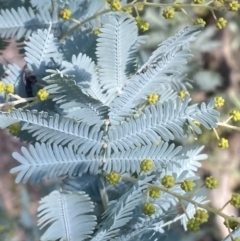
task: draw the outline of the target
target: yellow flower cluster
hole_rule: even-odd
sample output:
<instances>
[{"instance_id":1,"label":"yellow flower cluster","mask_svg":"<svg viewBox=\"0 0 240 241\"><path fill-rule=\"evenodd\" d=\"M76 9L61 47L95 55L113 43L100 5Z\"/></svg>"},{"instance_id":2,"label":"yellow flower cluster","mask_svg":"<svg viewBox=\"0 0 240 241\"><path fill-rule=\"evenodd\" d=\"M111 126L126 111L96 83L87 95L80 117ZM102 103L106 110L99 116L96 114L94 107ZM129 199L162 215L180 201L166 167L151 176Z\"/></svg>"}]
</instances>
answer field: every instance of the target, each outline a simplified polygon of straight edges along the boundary
<instances>
[{"instance_id":1,"label":"yellow flower cluster","mask_svg":"<svg viewBox=\"0 0 240 241\"><path fill-rule=\"evenodd\" d=\"M189 219L187 223L187 227L188 231L195 232L199 231L200 227L200 224L202 224L195 219L196 218L193 218Z\"/></svg>"},{"instance_id":2,"label":"yellow flower cluster","mask_svg":"<svg viewBox=\"0 0 240 241\"><path fill-rule=\"evenodd\" d=\"M230 2L228 8L229 11L232 11L237 12L239 10L240 6L240 3L239 5L238 1L234 0Z\"/></svg>"},{"instance_id":3,"label":"yellow flower cluster","mask_svg":"<svg viewBox=\"0 0 240 241\"><path fill-rule=\"evenodd\" d=\"M187 90L183 90L179 92L178 93L179 98L180 97L183 102L184 100L187 94L188 95L190 96L189 92Z\"/></svg>"},{"instance_id":4,"label":"yellow flower cluster","mask_svg":"<svg viewBox=\"0 0 240 241\"><path fill-rule=\"evenodd\" d=\"M145 159L141 162L140 167L141 171L147 172L148 171L152 170L154 166L154 164L152 160L148 159Z\"/></svg>"},{"instance_id":5,"label":"yellow flower cluster","mask_svg":"<svg viewBox=\"0 0 240 241\"><path fill-rule=\"evenodd\" d=\"M49 94L45 89L41 89L37 92L37 96L40 101L44 101L48 99L49 95Z\"/></svg>"},{"instance_id":6,"label":"yellow flower cluster","mask_svg":"<svg viewBox=\"0 0 240 241\"><path fill-rule=\"evenodd\" d=\"M199 209L195 212L194 217L195 219L202 224L203 223L207 222L209 218L209 216L206 210L200 209Z\"/></svg>"},{"instance_id":7,"label":"yellow flower cluster","mask_svg":"<svg viewBox=\"0 0 240 241\"><path fill-rule=\"evenodd\" d=\"M138 11L143 11L144 7L144 5L142 4L140 5L138 5L137 8Z\"/></svg>"},{"instance_id":8,"label":"yellow flower cluster","mask_svg":"<svg viewBox=\"0 0 240 241\"><path fill-rule=\"evenodd\" d=\"M215 97L214 99L216 103L215 104L215 108L219 108L223 106L225 101L223 98L224 97L218 96L220 97Z\"/></svg>"},{"instance_id":9,"label":"yellow flower cluster","mask_svg":"<svg viewBox=\"0 0 240 241\"><path fill-rule=\"evenodd\" d=\"M187 192L188 192L192 191L195 185L193 181L190 179L185 179L181 184L181 189L182 189Z\"/></svg>"},{"instance_id":10,"label":"yellow flower cluster","mask_svg":"<svg viewBox=\"0 0 240 241\"><path fill-rule=\"evenodd\" d=\"M4 84L1 80L0 82L0 93L5 92L5 82Z\"/></svg>"},{"instance_id":11,"label":"yellow flower cluster","mask_svg":"<svg viewBox=\"0 0 240 241\"><path fill-rule=\"evenodd\" d=\"M240 111L234 110L229 113L229 114L232 118L232 120L236 122L236 121L240 121Z\"/></svg>"},{"instance_id":12,"label":"yellow flower cluster","mask_svg":"<svg viewBox=\"0 0 240 241\"><path fill-rule=\"evenodd\" d=\"M116 11L120 11L122 9L122 5L120 1L118 0L113 0L109 1L109 2L111 10Z\"/></svg>"},{"instance_id":13,"label":"yellow flower cluster","mask_svg":"<svg viewBox=\"0 0 240 241\"><path fill-rule=\"evenodd\" d=\"M147 202L143 205L142 210L145 215L146 215L150 216L155 213L155 207L153 203Z\"/></svg>"},{"instance_id":14,"label":"yellow flower cluster","mask_svg":"<svg viewBox=\"0 0 240 241\"><path fill-rule=\"evenodd\" d=\"M12 124L8 127L9 131L12 135L16 135L20 132L21 128L21 127L19 123L16 123Z\"/></svg>"},{"instance_id":15,"label":"yellow flower cluster","mask_svg":"<svg viewBox=\"0 0 240 241\"><path fill-rule=\"evenodd\" d=\"M216 27L220 29L221 29L225 28L227 24L227 20L224 18L222 17L218 19L216 23Z\"/></svg>"},{"instance_id":16,"label":"yellow flower cluster","mask_svg":"<svg viewBox=\"0 0 240 241\"><path fill-rule=\"evenodd\" d=\"M228 222L224 221L224 225L227 227L228 227L233 230L235 230L239 224L237 221L232 220L228 220ZM234 238L233 241L236 241ZM234 217L233 215L232 217Z\"/></svg>"},{"instance_id":17,"label":"yellow flower cluster","mask_svg":"<svg viewBox=\"0 0 240 241\"><path fill-rule=\"evenodd\" d=\"M94 35L99 35L100 31L99 29L94 29L93 32Z\"/></svg>"},{"instance_id":18,"label":"yellow flower cluster","mask_svg":"<svg viewBox=\"0 0 240 241\"><path fill-rule=\"evenodd\" d=\"M5 86L5 91L7 94L11 94L9 93L13 94L14 92L14 85L9 83L8 82Z\"/></svg>"},{"instance_id":19,"label":"yellow flower cluster","mask_svg":"<svg viewBox=\"0 0 240 241\"><path fill-rule=\"evenodd\" d=\"M170 7L168 7L164 9L162 15L164 18L169 19L173 19L173 18L175 14L175 12L174 8Z\"/></svg>"},{"instance_id":20,"label":"yellow flower cluster","mask_svg":"<svg viewBox=\"0 0 240 241\"><path fill-rule=\"evenodd\" d=\"M240 194L236 193L233 193L231 199L230 200L230 204L237 208L240 208Z\"/></svg>"},{"instance_id":21,"label":"yellow flower cluster","mask_svg":"<svg viewBox=\"0 0 240 241\"><path fill-rule=\"evenodd\" d=\"M187 229L190 231L195 232L199 231L200 227L200 225L208 221L209 216L207 212L204 210L197 210L196 213L195 213L193 218L189 219L187 225Z\"/></svg>"},{"instance_id":22,"label":"yellow flower cluster","mask_svg":"<svg viewBox=\"0 0 240 241\"><path fill-rule=\"evenodd\" d=\"M67 20L71 19L72 15L72 14L71 10L67 9L62 9L59 14L59 17L65 20Z\"/></svg>"},{"instance_id":23,"label":"yellow flower cluster","mask_svg":"<svg viewBox=\"0 0 240 241\"><path fill-rule=\"evenodd\" d=\"M149 24L148 22L144 20L140 17L138 16L139 17L135 17L135 20L137 24L138 29L142 32L144 32L148 30L150 25Z\"/></svg>"},{"instance_id":24,"label":"yellow flower cluster","mask_svg":"<svg viewBox=\"0 0 240 241\"><path fill-rule=\"evenodd\" d=\"M131 14L133 12L132 7L124 7L123 10L125 12L127 12Z\"/></svg>"},{"instance_id":25,"label":"yellow flower cluster","mask_svg":"<svg viewBox=\"0 0 240 241\"><path fill-rule=\"evenodd\" d=\"M155 199L159 198L161 194L161 190L157 188L150 188L149 191L149 196Z\"/></svg>"},{"instance_id":26,"label":"yellow flower cluster","mask_svg":"<svg viewBox=\"0 0 240 241\"><path fill-rule=\"evenodd\" d=\"M219 180L215 177L211 176L207 176L209 177L206 177L205 182L205 187L209 189L213 189L218 187L219 185Z\"/></svg>"},{"instance_id":27,"label":"yellow flower cluster","mask_svg":"<svg viewBox=\"0 0 240 241\"><path fill-rule=\"evenodd\" d=\"M200 24L204 26L206 25L206 22L201 18L199 18L194 21L194 25L199 25Z\"/></svg>"},{"instance_id":28,"label":"yellow flower cluster","mask_svg":"<svg viewBox=\"0 0 240 241\"><path fill-rule=\"evenodd\" d=\"M113 172L109 173L106 177L107 182L111 184L112 185L117 185L115 184L119 183L121 177L119 173L117 172Z\"/></svg>"},{"instance_id":29,"label":"yellow flower cluster","mask_svg":"<svg viewBox=\"0 0 240 241\"><path fill-rule=\"evenodd\" d=\"M166 188L172 188L175 184L175 178L173 176L169 175L165 175L162 179L161 181L162 185Z\"/></svg>"},{"instance_id":30,"label":"yellow flower cluster","mask_svg":"<svg viewBox=\"0 0 240 241\"><path fill-rule=\"evenodd\" d=\"M228 148L229 146L228 140L224 138L221 138L219 141L218 146L219 148L224 149Z\"/></svg>"},{"instance_id":31,"label":"yellow flower cluster","mask_svg":"<svg viewBox=\"0 0 240 241\"><path fill-rule=\"evenodd\" d=\"M1 81L0 82L0 93L6 92L4 93L9 94L13 94L14 92L14 85L9 83L5 83Z\"/></svg>"},{"instance_id":32,"label":"yellow flower cluster","mask_svg":"<svg viewBox=\"0 0 240 241\"><path fill-rule=\"evenodd\" d=\"M155 93L152 94L147 97L148 103L152 105L156 104L159 99L159 95Z\"/></svg>"}]
</instances>

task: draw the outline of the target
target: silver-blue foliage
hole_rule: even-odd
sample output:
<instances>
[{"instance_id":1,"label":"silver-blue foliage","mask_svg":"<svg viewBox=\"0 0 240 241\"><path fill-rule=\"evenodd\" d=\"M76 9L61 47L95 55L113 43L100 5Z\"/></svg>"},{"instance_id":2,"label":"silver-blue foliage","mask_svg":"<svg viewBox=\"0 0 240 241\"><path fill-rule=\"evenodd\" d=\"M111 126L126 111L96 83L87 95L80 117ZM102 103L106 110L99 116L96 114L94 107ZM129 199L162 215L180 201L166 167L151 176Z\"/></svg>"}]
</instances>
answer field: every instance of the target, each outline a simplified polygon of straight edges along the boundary
<instances>
[{"instance_id":1,"label":"silver-blue foliage","mask_svg":"<svg viewBox=\"0 0 240 241\"><path fill-rule=\"evenodd\" d=\"M16 182L38 182L44 178L65 178L62 191L55 191L42 199L39 208L39 226L48 228L41 238L42 241L55 240L82 241L86 240L98 241L157 240L164 227L164 218L171 214L170 209L178 203L178 199L165 192L158 200L150 199L156 209L156 213L150 217L142 213L142 205L146 200L148 184L161 185L160 180L166 174L173 175L179 183L186 178L196 179L195 172L207 156L200 153L203 148L197 148L186 151L172 141L187 137L191 133L200 134L201 130L196 121L207 129L216 128L219 114L214 108L214 102L190 105L191 99L186 97L183 102L177 95L178 91L189 87L181 70L191 56L189 46L202 27L198 26L187 27L159 45L143 66L138 66L137 54L140 46L146 41L146 36L138 36L138 30L134 19L127 13L114 13L108 10L97 22L93 19L82 26L72 22L65 22L59 19L58 12L62 7L68 7L73 13L74 18L83 21L106 8L104 1L72 0L37 1L31 0L34 9L1 10L0 19L0 32L2 37L25 36L25 58L27 66L37 77L39 84L38 89L43 88L51 95L45 104L30 103L26 106L19 104L10 112L0 111L0 127L5 128L17 122L21 127L21 132L18 136L23 140L34 143L27 148L22 147L22 154L14 152L13 157L21 164L10 171L17 174ZM23 70L16 65L8 65L10 74L2 80L15 85L15 94L22 96ZM104 181L105 174L117 171L124 179L114 187ZM139 165L143 159L152 159L155 167L143 176ZM148 104L147 97L154 93L160 97L156 104ZM174 186L173 191L180 194L185 192L178 186ZM100 33L97 37L92 34L92 30L100 27ZM62 35L70 33L66 40L62 42ZM14 96L10 96L8 102L14 101ZM126 185L126 180L135 181ZM96 187L87 191L92 185Z\"/></svg>"}]
</instances>

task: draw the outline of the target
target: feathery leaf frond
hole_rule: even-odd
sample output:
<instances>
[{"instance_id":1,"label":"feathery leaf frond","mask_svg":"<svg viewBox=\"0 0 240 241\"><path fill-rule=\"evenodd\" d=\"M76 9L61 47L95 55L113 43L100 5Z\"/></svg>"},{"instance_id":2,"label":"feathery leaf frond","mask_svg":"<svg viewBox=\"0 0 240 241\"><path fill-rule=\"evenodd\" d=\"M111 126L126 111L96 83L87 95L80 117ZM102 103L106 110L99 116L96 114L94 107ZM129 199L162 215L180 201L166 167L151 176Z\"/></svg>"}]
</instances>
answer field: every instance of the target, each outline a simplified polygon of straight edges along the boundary
<instances>
[{"instance_id":1,"label":"feathery leaf frond","mask_svg":"<svg viewBox=\"0 0 240 241\"><path fill-rule=\"evenodd\" d=\"M93 238L92 241L106 241L113 238L117 237L120 229L122 226L126 225L127 222L132 219L132 215L133 211L136 207L136 206L140 205L142 198L142 191L147 188L146 184L152 180L153 176L145 176L143 175L137 183L133 185L131 189L124 194L117 202L115 201L114 200L112 204L110 201L108 208L104 214L106 219L105 220L103 225L97 233Z\"/></svg>"},{"instance_id":2,"label":"feathery leaf frond","mask_svg":"<svg viewBox=\"0 0 240 241\"><path fill-rule=\"evenodd\" d=\"M97 36L93 34L93 32L92 28L85 28L87 29L82 29L77 32L74 33L71 39L67 39L65 43L61 46L61 50L66 60L69 62L72 60L72 56L74 55L78 56L81 52L81 54L85 54L91 58L96 62L96 54L95 56L96 42Z\"/></svg>"},{"instance_id":3,"label":"feathery leaf frond","mask_svg":"<svg viewBox=\"0 0 240 241\"><path fill-rule=\"evenodd\" d=\"M61 72L64 74L69 75L73 75L77 85L81 88L84 93L93 98L102 102L103 104L105 101L105 97L102 93L102 90L100 85L98 81L98 77L95 68L95 64L92 60L92 59L80 53L78 56L73 55L72 59L72 63L65 61L62 64L62 68Z\"/></svg>"},{"instance_id":4,"label":"feathery leaf frond","mask_svg":"<svg viewBox=\"0 0 240 241\"><path fill-rule=\"evenodd\" d=\"M22 164L12 169L11 168L11 173L19 172L17 176L16 181L18 184L21 180L25 184L29 179L33 183L39 182L41 180L46 177L50 179L50 178L61 177L66 175L70 176L80 176L84 173L97 174L99 167L102 163L97 159L93 159L89 158L84 155L80 154L75 154L71 146L63 148L62 146L58 146L54 144L52 147L43 143L36 143L35 147L31 144L28 151L25 147L22 147L22 155L16 152L13 153L13 157Z\"/></svg>"},{"instance_id":5,"label":"feathery leaf frond","mask_svg":"<svg viewBox=\"0 0 240 241\"><path fill-rule=\"evenodd\" d=\"M218 112L213 109L213 105L211 102L207 107L204 103L200 106L192 105L194 106L187 106L189 99L185 98L185 102L181 102L180 98L177 98L176 103L172 100L167 101L163 103L157 103L156 105L152 105L144 109L142 115L138 118L130 118L128 122L123 122L122 125L110 127L108 134L108 137L104 137L114 151L118 149L123 150L128 150L132 149L136 146L146 145L152 143L158 144L160 135L165 141L173 140L175 137L184 138L186 137L183 127L187 120L192 118L198 121L209 129L213 127L216 127Z\"/></svg>"},{"instance_id":6,"label":"feathery leaf frond","mask_svg":"<svg viewBox=\"0 0 240 241\"><path fill-rule=\"evenodd\" d=\"M128 80L126 73L126 65L130 60L132 55L135 50L132 47L137 40L137 27L133 20L134 19L129 18L128 14L124 13L113 17L114 16L109 15L109 21L104 24L100 31L99 37L97 40L97 49L96 53L98 58L98 63L100 84L106 96L108 105L116 96L123 86Z\"/></svg>"},{"instance_id":7,"label":"feathery leaf frond","mask_svg":"<svg viewBox=\"0 0 240 241\"><path fill-rule=\"evenodd\" d=\"M181 172L184 170L188 170L188 176L194 176L196 171L201 167L201 165L200 161L207 159L208 155L199 153L203 150L204 146L202 146L197 148L189 150L184 154L184 158L180 160L179 161L179 166L173 167L173 171L176 173Z\"/></svg>"},{"instance_id":8,"label":"feathery leaf frond","mask_svg":"<svg viewBox=\"0 0 240 241\"><path fill-rule=\"evenodd\" d=\"M28 65L29 70L33 71L35 69L35 73L42 74L46 73L45 72L46 68L53 67L51 68L56 68L62 57L61 53L58 51L60 44L57 39L51 32L51 26L47 29L43 30L39 30L35 33L28 37L29 41L25 41L25 55L26 55L25 59Z\"/></svg>"},{"instance_id":9,"label":"feathery leaf frond","mask_svg":"<svg viewBox=\"0 0 240 241\"><path fill-rule=\"evenodd\" d=\"M98 154L102 147L102 143L101 143L103 132L99 131L99 127L95 126L91 127L85 123L78 122L74 120L65 117L61 117L57 114L53 116L48 116L48 112L38 112L35 110L29 111L27 110L17 109L9 113L4 112L0 112L0 118L1 122L0 127L4 128L8 126L13 123L19 122L24 123L21 129L26 130L31 133L33 137L36 136L36 139L42 142L52 143L65 145L67 144L74 145L78 147L78 153L86 153L91 150L91 153L96 151Z\"/></svg>"},{"instance_id":10,"label":"feathery leaf frond","mask_svg":"<svg viewBox=\"0 0 240 241\"><path fill-rule=\"evenodd\" d=\"M138 51L141 46L141 45L145 44L148 38L148 36L144 35L140 35L142 36L138 36L136 41L131 47L129 51L129 54L128 59L126 65L126 69L125 71L128 78L131 78L131 75L135 74L137 70L138 65L137 61L137 57Z\"/></svg>"},{"instance_id":11,"label":"feathery leaf frond","mask_svg":"<svg viewBox=\"0 0 240 241\"><path fill-rule=\"evenodd\" d=\"M31 0L31 4L32 6L37 8L40 9L44 9L46 11L50 8L52 3L50 2L52 1L46 0L40 0L42 1L36 0Z\"/></svg>"},{"instance_id":12,"label":"feathery leaf frond","mask_svg":"<svg viewBox=\"0 0 240 241\"><path fill-rule=\"evenodd\" d=\"M108 107L103 105L100 101L89 96L83 93L81 86L74 81L74 76L70 76L64 75L59 71L52 71L48 70L53 74L44 78L44 79L49 85L44 88L52 95L57 95L52 99L62 108L64 113L68 116L72 117L85 122L91 125L95 124L99 125L103 125L103 120L107 118L108 111Z\"/></svg>"},{"instance_id":13,"label":"feathery leaf frond","mask_svg":"<svg viewBox=\"0 0 240 241\"><path fill-rule=\"evenodd\" d=\"M73 193L69 192L62 192L54 191L47 196L41 199L39 208L38 209L38 216L39 218L38 225L42 228L50 223L50 226L42 236L41 241L55 240L59 239L62 240L75 241L77 240L82 241L90 238L94 228L96 224L96 217L92 213L94 208L93 204L90 200L90 197L84 192Z\"/></svg>"},{"instance_id":14,"label":"feathery leaf frond","mask_svg":"<svg viewBox=\"0 0 240 241\"><path fill-rule=\"evenodd\" d=\"M161 144L157 145L153 144L149 144L145 146L136 147L136 148L126 151L123 149L120 151L116 150L117 152L112 153L109 157L104 164L103 168L108 174L112 171L116 171L120 173L140 173L140 164L143 159L151 159L154 163L154 170L160 170L164 166L171 163L173 160L177 162L177 155L181 149L181 145L175 148L175 145L162 142Z\"/></svg>"},{"instance_id":15,"label":"feathery leaf frond","mask_svg":"<svg viewBox=\"0 0 240 241\"><path fill-rule=\"evenodd\" d=\"M197 34L203 29L203 25L197 25L193 26L186 27L182 30L181 30L173 36L171 37L159 44L157 49L153 52L148 61L142 66L140 70L141 70L147 66L158 62L162 57L163 56L172 51L175 49L180 49L178 48L184 49L188 49L189 47L189 43L195 40Z\"/></svg>"},{"instance_id":16,"label":"feathery leaf frond","mask_svg":"<svg viewBox=\"0 0 240 241\"><path fill-rule=\"evenodd\" d=\"M110 105L110 118L111 122L117 124L121 120L123 120L123 116L130 115L132 111L131 109L137 106L140 100L148 95L153 93L156 86L161 83L167 84L175 75L179 75L181 72L181 66L186 63L186 59L191 56L186 46L193 40L193 35L197 34L200 30L200 26L192 26L194 27L189 27L179 32L172 37L161 44L159 46L147 63L138 70L138 74L133 77L130 83L128 83L124 86L122 90L122 94L114 100Z\"/></svg>"},{"instance_id":17,"label":"feathery leaf frond","mask_svg":"<svg viewBox=\"0 0 240 241\"><path fill-rule=\"evenodd\" d=\"M48 11L46 11L39 9L39 13L37 14L34 13L33 9L29 7L27 11L24 7L19 7L16 11L15 9L7 10L1 10L0 19L0 33L1 37L5 38L9 38L15 36L19 39L25 35L27 37L35 30L39 29L46 28L52 23L52 19Z\"/></svg>"},{"instance_id":18,"label":"feathery leaf frond","mask_svg":"<svg viewBox=\"0 0 240 241\"><path fill-rule=\"evenodd\" d=\"M159 93L156 91L160 88L160 84L166 84L171 76L175 72L178 74L177 70L180 70L181 64L186 63L186 58L190 57L190 54L184 50L180 50L171 52L162 57L162 59L154 66L149 68L146 73L141 73L134 76L131 81L124 86L122 90L122 94L113 101L110 105L110 121L115 124L119 124L119 121L123 119L124 116L129 115L133 112L133 108L140 104L142 99L153 93Z\"/></svg>"}]
</instances>

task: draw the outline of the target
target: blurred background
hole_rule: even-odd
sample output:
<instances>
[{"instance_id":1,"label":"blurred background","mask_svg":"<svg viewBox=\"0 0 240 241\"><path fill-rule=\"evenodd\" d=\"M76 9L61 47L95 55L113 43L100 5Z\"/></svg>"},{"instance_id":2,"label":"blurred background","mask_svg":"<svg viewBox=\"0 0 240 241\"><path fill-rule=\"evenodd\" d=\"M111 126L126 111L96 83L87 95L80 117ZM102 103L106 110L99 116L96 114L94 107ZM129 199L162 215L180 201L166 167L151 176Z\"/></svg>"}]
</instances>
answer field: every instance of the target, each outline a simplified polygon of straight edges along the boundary
<instances>
[{"instance_id":1,"label":"blurred background","mask_svg":"<svg viewBox=\"0 0 240 241\"><path fill-rule=\"evenodd\" d=\"M215 12L216 16L226 18L228 22L226 29L220 30L215 27L215 21L210 11L202 8L185 8L192 19L203 18L207 23L205 28L192 45L193 58L183 71L188 75L188 81L193 85L193 89L189 90L193 102L208 101L216 96L223 96L226 104L220 109L221 115L221 120L225 120L229 117L228 113L233 109L240 110L240 94L239 90L240 76L240 13L222 12ZM21 145L17 138L10 135L7 130L0 130L0 199L0 241L32 241L39 240L39 232L36 226L38 201L44 196L51 192L59 183L46 181L34 185L26 184L15 184L15 176L10 174L8 170L17 165L10 154L15 151L20 151ZM203 164L199 174L203 179L209 175L217 176L221 182L218 189L205 194L209 196L213 207L218 208L222 206L229 200L232 192L239 192L240 188L240 132L234 131L224 128L217 128L219 136L227 138L229 142L229 148L224 150L219 149L217 145L218 141L213 132L203 130L203 135L184 140L183 145L205 145L205 152L210 156ZM162 17L162 9L148 7L143 9L140 13L142 17L150 23L150 29L146 34L150 36L147 42L141 49L139 56L139 63L144 62L159 43L185 27L192 24L188 17L181 12L177 12L172 20L167 20ZM210 222L196 234L185 233L180 225L175 225L170 232L166 232L162 240L206 241L221 240L229 233L223 223L223 218L212 216ZM0 39L0 75L4 75L3 66L9 63L17 63L21 68L25 65L22 48L24 39ZM31 0L0 0L0 9L15 8L22 6L29 6ZM227 215L239 216L238 210L228 206L224 210ZM169 3L169 0L159 0L153 2ZM180 1L187 3L192 1Z\"/></svg>"}]
</instances>

